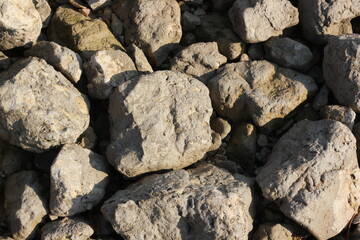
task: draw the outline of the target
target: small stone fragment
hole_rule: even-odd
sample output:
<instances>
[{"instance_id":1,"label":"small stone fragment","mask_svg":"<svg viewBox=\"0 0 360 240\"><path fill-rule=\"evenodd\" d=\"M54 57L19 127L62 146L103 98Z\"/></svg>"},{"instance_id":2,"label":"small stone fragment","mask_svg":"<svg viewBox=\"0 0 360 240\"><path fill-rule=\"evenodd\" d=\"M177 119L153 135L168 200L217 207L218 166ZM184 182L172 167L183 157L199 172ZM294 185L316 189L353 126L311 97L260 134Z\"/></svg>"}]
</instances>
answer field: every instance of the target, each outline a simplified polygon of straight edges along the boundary
<instances>
[{"instance_id":1,"label":"small stone fragment","mask_svg":"<svg viewBox=\"0 0 360 240\"><path fill-rule=\"evenodd\" d=\"M194 30L197 26L201 24L201 19L197 16L189 12L184 12L182 15L181 21L182 23L182 27L183 31L189 31Z\"/></svg>"},{"instance_id":2,"label":"small stone fragment","mask_svg":"<svg viewBox=\"0 0 360 240\"><path fill-rule=\"evenodd\" d=\"M325 85L324 85L317 94L312 105L314 110L319 110L324 107L328 104L328 99L330 92L329 88Z\"/></svg>"},{"instance_id":3,"label":"small stone fragment","mask_svg":"<svg viewBox=\"0 0 360 240\"><path fill-rule=\"evenodd\" d=\"M146 73L149 72L153 72L153 70L146 57L142 50L135 45L136 44L130 44L126 49L127 52L133 61L135 65L137 70L140 72Z\"/></svg>"},{"instance_id":4,"label":"small stone fragment","mask_svg":"<svg viewBox=\"0 0 360 240\"><path fill-rule=\"evenodd\" d=\"M88 127L88 128L79 138L78 143L81 147L89 149L91 149L95 146L97 138L97 137L92 127Z\"/></svg>"},{"instance_id":5,"label":"small stone fragment","mask_svg":"<svg viewBox=\"0 0 360 240\"><path fill-rule=\"evenodd\" d=\"M106 7L112 4L112 1L110 0L86 0L86 1L90 7L93 11L97 11L98 10Z\"/></svg>"},{"instance_id":6,"label":"small stone fragment","mask_svg":"<svg viewBox=\"0 0 360 240\"><path fill-rule=\"evenodd\" d=\"M123 35L123 27L124 29L122 21L114 14L111 14L111 30L114 35L118 38Z\"/></svg>"},{"instance_id":7,"label":"small stone fragment","mask_svg":"<svg viewBox=\"0 0 360 240\"><path fill-rule=\"evenodd\" d=\"M32 0L34 5L40 16L42 21L42 28L46 28L47 27L49 23L51 18L52 12L51 8L47 0Z\"/></svg>"},{"instance_id":8,"label":"small stone fragment","mask_svg":"<svg viewBox=\"0 0 360 240\"><path fill-rule=\"evenodd\" d=\"M231 129L231 125L225 120L221 118L215 118L210 121L210 124L212 130L213 130L220 135L221 139L227 138L225 137L230 133Z\"/></svg>"},{"instance_id":9,"label":"small stone fragment","mask_svg":"<svg viewBox=\"0 0 360 240\"><path fill-rule=\"evenodd\" d=\"M87 149L85 149L75 144L68 144L63 146L51 167L50 180L51 178L50 209L52 215L61 216L71 216L91 209L101 201L105 194L105 188L108 182L108 177L109 167L104 157Z\"/></svg>"},{"instance_id":10,"label":"small stone fragment","mask_svg":"<svg viewBox=\"0 0 360 240\"><path fill-rule=\"evenodd\" d=\"M319 113L322 119L332 119L340 122L346 125L352 130L353 126L354 126L356 114L351 108L337 105L327 105L321 109Z\"/></svg>"},{"instance_id":11,"label":"small stone fragment","mask_svg":"<svg viewBox=\"0 0 360 240\"><path fill-rule=\"evenodd\" d=\"M268 224L263 224L259 226L258 230L256 231L252 240L293 240L295 239L291 236L293 235L290 227L284 224L276 224L266 223Z\"/></svg>"}]
</instances>

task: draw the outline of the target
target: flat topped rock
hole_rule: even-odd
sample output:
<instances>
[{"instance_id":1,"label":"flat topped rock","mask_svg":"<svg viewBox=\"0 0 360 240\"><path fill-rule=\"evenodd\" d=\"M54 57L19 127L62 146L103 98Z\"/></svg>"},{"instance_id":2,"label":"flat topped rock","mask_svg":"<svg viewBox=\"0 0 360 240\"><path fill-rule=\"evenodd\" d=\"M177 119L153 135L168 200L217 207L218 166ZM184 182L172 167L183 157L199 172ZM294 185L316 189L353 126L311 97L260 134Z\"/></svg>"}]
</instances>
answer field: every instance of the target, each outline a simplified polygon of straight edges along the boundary
<instances>
[{"instance_id":1,"label":"flat topped rock","mask_svg":"<svg viewBox=\"0 0 360 240\"><path fill-rule=\"evenodd\" d=\"M212 111L208 88L198 80L185 74L168 71L159 71L130 80L120 85L110 98L109 109L111 128L111 143L107 150L107 156L110 163L119 171L129 177L135 176L148 172L166 169L179 169L187 166L201 159L211 146L212 139L210 125L210 118Z\"/></svg>"}]
</instances>

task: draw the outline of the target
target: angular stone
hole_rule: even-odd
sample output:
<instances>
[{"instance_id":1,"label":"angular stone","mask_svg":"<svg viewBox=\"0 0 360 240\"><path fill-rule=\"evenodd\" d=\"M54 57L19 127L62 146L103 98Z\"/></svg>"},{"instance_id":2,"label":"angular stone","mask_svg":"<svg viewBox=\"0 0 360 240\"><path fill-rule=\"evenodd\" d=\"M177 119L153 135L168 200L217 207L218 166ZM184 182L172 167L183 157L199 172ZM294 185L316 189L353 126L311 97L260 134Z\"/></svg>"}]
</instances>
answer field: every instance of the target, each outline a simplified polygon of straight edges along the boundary
<instances>
[{"instance_id":1,"label":"angular stone","mask_svg":"<svg viewBox=\"0 0 360 240\"><path fill-rule=\"evenodd\" d=\"M305 72L310 68L313 60L313 55L309 48L305 45L301 43L286 37L282 38L277 37L273 37L264 43L264 47L267 59L272 62L276 63L283 67L290 68L300 71Z\"/></svg>"},{"instance_id":2,"label":"angular stone","mask_svg":"<svg viewBox=\"0 0 360 240\"><path fill-rule=\"evenodd\" d=\"M49 23L51 18L52 12L51 8L47 0L32 0L34 5L40 16L42 21L42 28L46 28L47 27Z\"/></svg>"},{"instance_id":3,"label":"angular stone","mask_svg":"<svg viewBox=\"0 0 360 240\"><path fill-rule=\"evenodd\" d=\"M5 208L13 238L16 240L27 239L31 239L35 237L36 229L39 223L41 223L47 214L47 202L46 195L38 177L36 171L21 171L21 172L14 174L7 179L5 187Z\"/></svg>"},{"instance_id":4,"label":"angular stone","mask_svg":"<svg viewBox=\"0 0 360 240\"><path fill-rule=\"evenodd\" d=\"M148 172L166 169L180 169L200 160L212 145L211 131L209 122L212 111L208 88L199 81L185 74L168 71L158 71L153 73L141 76L124 83L118 87L110 98L109 109L111 127L110 129L112 141L107 150L107 156L109 161L115 168L128 177L136 176Z\"/></svg>"},{"instance_id":5,"label":"angular stone","mask_svg":"<svg viewBox=\"0 0 360 240\"><path fill-rule=\"evenodd\" d=\"M135 0L131 1L121 1L113 6L114 13L124 22L125 36L125 40L129 46L129 44L133 43L143 50L151 63L156 66L160 66L174 48L180 42L182 33L181 25L180 21L181 15L179 4L174 0Z\"/></svg>"},{"instance_id":6,"label":"angular stone","mask_svg":"<svg viewBox=\"0 0 360 240\"><path fill-rule=\"evenodd\" d=\"M294 125L289 131L280 138L274 147L269 160L265 166L261 168L256 178L266 199L274 201L280 206L280 210L288 217L294 220L308 230L318 239L328 239L341 232L358 209L360 202L360 171L357 160L356 151L356 140L348 127L341 123L333 120L312 121L304 120Z\"/></svg>"},{"instance_id":7,"label":"angular stone","mask_svg":"<svg viewBox=\"0 0 360 240\"><path fill-rule=\"evenodd\" d=\"M309 0L305 1L301 0L298 4L301 25L304 36L309 40L316 44L325 44L328 36L335 35L340 35L352 33L352 27L350 21L354 18L360 15L360 2L357 0L347 0L343 1L333 0Z\"/></svg>"},{"instance_id":8,"label":"angular stone","mask_svg":"<svg viewBox=\"0 0 360 240\"><path fill-rule=\"evenodd\" d=\"M146 73L147 72L153 72L153 70L146 57L143 51L134 44L130 44L126 49L127 52L133 61L135 65L137 70L140 72Z\"/></svg>"},{"instance_id":9,"label":"angular stone","mask_svg":"<svg viewBox=\"0 0 360 240\"><path fill-rule=\"evenodd\" d=\"M0 74L0 79L1 83L0 88L0 126L1 128L0 135L12 144L16 145L26 150L36 152L40 152L67 143L74 143L77 139L87 128L89 124L89 109L87 97L81 94L64 76L43 60L34 57L18 60L8 70Z\"/></svg>"},{"instance_id":10,"label":"angular stone","mask_svg":"<svg viewBox=\"0 0 360 240\"><path fill-rule=\"evenodd\" d=\"M97 11L98 10L106 7L112 4L112 1L110 0L86 0L86 1L90 7L93 11Z\"/></svg>"},{"instance_id":11,"label":"angular stone","mask_svg":"<svg viewBox=\"0 0 360 240\"><path fill-rule=\"evenodd\" d=\"M322 119L332 119L340 122L346 125L352 130L353 127L355 122L356 114L351 108L337 105L327 105L321 109L319 113Z\"/></svg>"},{"instance_id":12,"label":"angular stone","mask_svg":"<svg viewBox=\"0 0 360 240\"><path fill-rule=\"evenodd\" d=\"M51 182L50 203L50 210L53 216L71 216L91 209L101 201L105 194L105 188L109 180L108 179L109 167L104 157L80 146L75 144L68 144L63 146L51 167L51 171L50 178Z\"/></svg>"},{"instance_id":13,"label":"angular stone","mask_svg":"<svg viewBox=\"0 0 360 240\"><path fill-rule=\"evenodd\" d=\"M42 26L42 21L40 16L38 12L35 8L32 0L1 0L0 3L0 50L6 50L31 44L36 41L40 34Z\"/></svg>"},{"instance_id":14,"label":"angular stone","mask_svg":"<svg viewBox=\"0 0 360 240\"><path fill-rule=\"evenodd\" d=\"M171 61L170 70L185 73L194 77L197 77L201 81L205 83L214 76L216 69L227 61L226 57L222 55L218 52L218 47L216 42L211 42L209 43L197 43L193 44L179 52Z\"/></svg>"},{"instance_id":15,"label":"angular stone","mask_svg":"<svg viewBox=\"0 0 360 240\"><path fill-rule=\"evenodd\" d=\"M114 35L118 38L122 36L123 34L123 27L124 29L122 21L114 14L111 14L111 30Z\"/></svg>"},{"instance_id":16,"label":"angular stone","mask_svg":"<svg viewBox=\"0 0 360 240\"><path fill-rule=\"evenodd\" d=\"M197 16L189 12L184 12L181 17L182 27L183 31L189 31L194 30L197 26L201 24L201 19Z\"/></svg>"},{"instance_id":17,"label":"angular stone","mask_svg":"<svg viewBox=\"0 0 360 240\"><path fill-rule=\"evenodd\" d=\"M102 212L104 216L112 225L116 232L128 239L141 239L145 236L150 239L232 239L247 240L252 227L253 206L252 201L253 196L251 188L253 183L250 179L238 174L233 175L226 171L211 165L203 165L187 171L179 170L160 175L153 175L141 180L124 190L120 190L112 197L106 201L102 207Z\"/></svg>"},{"instance_id":18,"label":"angular stone","mask_svg":"<svg viewBox=\"0 0 360 240\"><path fill-rule=\"evenodd\" d=\"M316 96L312 105L313 109L317 111L324 107L328 104L328 100L330 92L329 88L325 85L323 85L323 86L318 92Z\"/></svg>"},{"instance_id":19,"label":"angular stone","mask_svg":"<svg viewBox=\"0 0 360 240\"><path fill-rule=\"evenodd\" d=\"M41 41L33 45L31 49L25 51L24 56L33 56L41 58L45 60L48 64L52 65L55 69L59 71L73 83L77 83L80 79L82 72L82 68L83 62L80 56L76 53L66 47L61 46L54 42Z\"/></svg>"},{"instance_id":20,"label":"angular stone","mask_svg":"<svg viewBox=\"0 0 360 240\"><path fill-rule=\"evenodd\" d=\"M324 51L323 68L324 76L327 86L329 87L340 104L351 107L356 112L360 112L360 94L359 90L360 86L360 35L356 34L351 35L346 35L330 38Z\"/></svg>"},{"instance_id":21,"label":"angular stone","mask_svg":"<svg viewBox=\"0 0 360 240\"><path fill-rule=\"evenodd\" d=\"M87 87L88 87L89 95L94 98L101 99L105 99L109 98L115 88L126 81L136 76L138 76L138 72L131 58L124 52L120 50L102 50L104 51L99 51L92 56L89 62L84 65L85 72L88 78L89 83Z\"/></svg>"},{"instance_id":22,"label":"angular stone","mask_svg":"<svg viewBox=\"0 0 360 240\"><path fill-rule=\"evenodd\" d=\"M245 41L251 43L263 42L273 36L277 36L281 35L284 29L299 24L298 10L287 0L237 0L229 10L229 17L232 23L234 31Z\"/></svg>"},{"instance_id":23,"label":"angular stone","mask_svg":"<svg viewBox=\"0 0 360 240\"><path fill-rule=\"evenodd\" d=\"M295 239L291 236L293 235L291 229L290 231L290 227L284 224L276 224L266 223L268 224L263 224L259 226L258 230L256 231L252 240L291 240Z\"/></svg>"}]
</instances>

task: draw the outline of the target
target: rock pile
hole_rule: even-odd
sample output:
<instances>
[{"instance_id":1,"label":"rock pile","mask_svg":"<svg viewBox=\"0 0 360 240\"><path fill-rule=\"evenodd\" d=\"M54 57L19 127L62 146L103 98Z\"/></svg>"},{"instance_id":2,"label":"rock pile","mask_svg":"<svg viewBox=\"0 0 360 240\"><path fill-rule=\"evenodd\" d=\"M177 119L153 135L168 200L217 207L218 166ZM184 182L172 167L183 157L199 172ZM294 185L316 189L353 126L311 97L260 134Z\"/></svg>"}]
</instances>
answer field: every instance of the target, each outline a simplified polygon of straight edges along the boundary
<instances>
[{"instance_id":1,"label":"rock pile","mask_svg":"<svg viewBox=\"0 0 360 240\"><path fill-rule=\"evenodd\" d=\"M0 0L0 240L65 239L90 240L190 239L219 240L283 240L316 239L357 240L360 235L360 171L358 159L360 152L360 123L357 115L360 111L360 0L352 0L5 0Z\"/></svg>"}]
</instances>

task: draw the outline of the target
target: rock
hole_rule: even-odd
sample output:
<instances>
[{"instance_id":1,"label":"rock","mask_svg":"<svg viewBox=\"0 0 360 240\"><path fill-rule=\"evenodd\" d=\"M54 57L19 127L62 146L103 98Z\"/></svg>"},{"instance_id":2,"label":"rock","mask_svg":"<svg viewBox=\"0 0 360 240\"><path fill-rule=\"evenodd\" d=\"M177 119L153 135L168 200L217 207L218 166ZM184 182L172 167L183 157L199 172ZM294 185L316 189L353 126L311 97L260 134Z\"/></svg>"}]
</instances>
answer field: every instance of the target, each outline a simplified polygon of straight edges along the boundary
<instances>
[{"instance_id":1,"label":"rock","mask_svg":"<svg viewBox=\"0 0 360 240\"><path fill-rule=\"evenodd\" d=\"M50 22L48 29L48 37L50 40L67 47L77 52L80 52L85 59L90 59L91 55L100 50L124 49L120 42L115 37L110 31L107 26L106 23L98 19L92 19L83 15L67 5L62 5L56 9L56 11Z\"/></svg>"},{"instance_id":2,"label":"rock","mask_svg":"<svg viewBox=\"0 0 360 240\"><path fill-rule=\"evenodd\" d=\"M77 218L64 218L60 220L54 221L47 224L42 228L42 232L41 239L44 240L52 240L65 239L84 240L88 240L94 232L89 223L85 218L75 217Z\"/></svg>"},{"instance_id":3,"label":"rock","mask_svg":"<svg viewBox=\"0 0 360 240\"><path fill-rule=\"evenodd\" d=\"M234 31L245 41L251 43L256 43L265 41L274 36L278 36L282 34L284 29L293 26L297 25L299 21L298 16L298 10L287 0L237 0L229 10L229 17L233 26Z\"/></svg>"},{"instance_id":4,"label":"rock","mask_svg":"<svg viewBox=\"0 0 360 240\"><path fill-rule=\"evenodd\" d=\"M47 0L32 0L33 3L41 18L42 22L42 28L46 28L47 27L49 23L51 18L52 12L51 8Z\"/></svg>"},{"instance_id":5,"label":"rock","mask_svg":"<svg viewBox=\"0 0 360 240\"><path fill-rule=\"evenodd\" d=\"M55 70L43 60L34 57L18 60L8 70L0 74L0 124L1 128L0 135L3 139L7 139L10 143L18 146L28 151L39 152L67 143L74 143L77 139L87 128L89 124L89 109L87 97L83 95L60 73Z\"/></svg>"},{"instance_id":6,"label":"rock","mask_svg":"<svg viewBox=\"0 0 360 240\"><path fill-rule=\"evenodd\" d=\"M348 239L352 240L356 240L360 239L360 225L357 225L354 231L350 234L350 238Z\"/></svg>"},{"instance_id":7,"label":"rock","mask_svg":"<svg viewBox=\"0 0 360 240\"><path fill-rule=\"evenodd\" d=\"M204 0L183 0L187 5L192 6L198 6L202 5Z\"/></svg>"},{"instance_id":8,"label":"rock","mask_svg":"<svg viewBox=\"0 0 360 240\"><path fill-rule=\"evenodd\" d=\"M23 150L5 143L4 142L0 142L0 175L7 176L9 176L26 168L27 165L31 159L31 155Z\"/></svg>"},{"instance_id":9,"label":"rock","mask_svg":"<svg viewBox=\"0 0 360 240\"><path fill-rule=\"evenodd\" d=\"M2 52L0 50L0 73L2 70L6 70L10 67L11 63L10 59Z\"/></svg>"},{"instance_id":10,"label":"rock","mask_svg":"<svg viewBox=\"0 0 360 240\"><path fill-rule=\"evenodd\" d=\"M278 64L282 66L287 68L291 68L302 72L306 72L310 67L312 63L313 59L313 55L309 48L305 45L301 43L286 37L282 38L277 37L273 37L264 43L264 47L266 54L266 58L270 61Z\"/></svg>"},{"instance_id":11,"label":"rock","mask_svg":"<svg viewBox=\"0 0 360 240\"><path fill-rule=\"evenodd\" d=\"M328 99L330 92L330 91L326 85L323 85L323 86L317 94L312 105L314 110L319 110L324 107L328 104Z\"/></svg>"},{"instance_id":12,"label":"rock","mask_svg":"<svg viewBox=\"0 0 360 240\"><path fill-rule=\"evenodd\" d=\"M205 83L214 76L215 72L214 71L227 61L226 57L222 55L218 52L218 47L216 42L211 42L209 43L195 43L179 52L171 61L170 69L173 71L182 72L197 78L201 81Z\"/></svg>"},{"instance_id":13,"label":"rock","mask_svg":"<svg viewBox=\"0 0 360 240\"><path fill-rule=\"evenodd\" d=\"M222 140L220 134L219 134L214 131L211 132L212 140L212 146L207 150L210 151L214 151L219 149L222 143Z\"/></svg>"},{"instance_id":14,"label":"rock","mask_svg":"<svg viewBox=\"0 0 360 240\"><path fill-rule=\"evenodd\" d=\"M137 70L140 72L146 73L147 72L153 72L153 70L146 57L142 50L135 45L136 44L130 44L126 49L127 52L133 61L135 65Z\"/></svg>"},{"instance_id":15,"label":"rock","mask_svg":"<svg viewBox=\"0 0 360 240\"><path fill-rule=\"evenodd\" d=\"M104 51L99 51L92 56L89 62L84 65L84 69L86 74L88 78L89 83L87 87L91 97L99 99L108 99L112 93L115 88L126 81L138 75L137 70L131 58L124 52L120 50L102 50Z\"/></svg>"},{"instance_id":16,"label":"rock","mask_svg":"<svg viewBox=\"0 0 360 240\"><path fill-rule=\"evenodd\" d=\"M360 173L357 161L356 150L356 140L349 128L339 122L332 120L309 121L305 120L295 124L289 131L280 138L274 147L269 160L265 166L260 169L256 179L266 199L277 202L284 215L294 220L308 230L318 239L329 239L342 231L358 208L360 203L359 186Z\"/></svg>"},{"instance_id":17,"label":"rock","mask_svg":"<svg viewBox=\"0 0 360 240\"><path fill-rule=\"evenodd\" d=\"M0 23L1 27L0 32L0 50L8 50L16 47L20 47L31 44L36 41L40 34L42 26L42 21L40 16L38 12L35 8L32 0L14 0L10 1L6 0L0 0Z\"/></svg>"},{"instance_id":18,"label":"rock","mask_svg":"<svg viewBox=\"0 0 360 240\"><path fill-rule=\"evenodd\" d=\"M166 169L180 169L200 160L212 145L211 131L209 122L212 110L208 89L200 81L185 74L168 71L159 71L141 76L124 83L118 87L110 98L109 107L110 130L112 141L107 150L107 156L110 163L119 171L129 177L133 177L148 172Z\"/></svg>"},{"instance_id":19,"label":"rock","mask_svg":"<svg viewBox=\"0 0 360 240\"><path fill-rule=\"evenodd\" d=\"M252 227L253 206L252 201L253 195L251 190L253 181L239 174L233 175L226 171L211 165L203 165L195 169L187 170L179 170L160 175L153 175L139 181L124 190L120 190L112 197L106 201L102 207L102 212L105 218L110 222L117 233L122 235L126 239L141 239L145 237L151 239L232 239L247 240Z\"/></svg>"},{"instance_id":20,"label":"rock","mask_svg":"<svg viewBox=\"0 0 360 240\"><path fill-rule=\"evenodd\" d=\"M94 147L96 144L97 137L92 127L89 126L87 130L81 135L78 141L78 143L81 147L89 149L95 148Z\"/></svg>"},{"instance_id":21,"label":"rock","mask_svg":"<svg viewBox=\"0 0 360 240\"><path fill-rule=\"evenodd\" d=\"M252 44L248 47L247 52L251 60L264 60L265 58L265 52L262 43L255 43L257 44Z\"/></svg>"},{"instance_id":22,"label":"rock","mask_svg":"<svg viewBox=\"0 0 360 240\"><path fill-rule=\"evenodd\" d=\"M179 5L175 0L135 0L133 1L120 1L120 4L114 5L113 9L115 13L124 23L125 39L128 45L133 43L143 50L151 63L155 66L160 66L165 60L171 51L177 46L180 41L182 33L181 26L181 13Z\"/></svg>"},{"instance_id":23,"label":"rock","mask_svg":"<svg viewBox=\"0 0 360 240\"><path fill-rule=\"evenodd\" d=\"M206 11L202 8L200 7L196 9L194 13L196 16L202 16L206 15Z\"/></svg>"},{"instance_id":24,"label":"rock","mask_svg":"<svg viewBox=\"0 0 360 240\"><path fill-rule=\"evenodd\" d=\"M190 31L195 29L196 27L197 26L201 24L201 19L197 16L189 12L184 12L181 17L182 27L183 31Z\"/></svg>"},{"instance_id":25,"label":"rock","mask_svg":"<svg viewBox=\"0 0 360 240\"><path fill-rule=\"evenodd\" d=\"M258 230L256 231L252 240L293 240L291 228L288 226L284 224L278 224L266 223L268 224L263 224L259 226Z\"/></svg>"},{"instance_id":26,"label":"rock","mask_svg":"<svg viewBox=\"0 0 360 240\"><path fill-rule=\"evenodd\" d=\"M238 58L244 52L246 47L244 42L233 32L229 18L223 14L215 13L210 13L201 17L201 25L196 28L196 35L200 40L204 42L215 41L218 45L219 51L222 55L226 56L228 60L234 60Z\"/></svg>"},{"instance_id":27,"label":"rock","mask_svg":"<svg viewBox=\"0 0 360 240\"><path fill-rule=\"evenodd\" d=\"M44 190L35 171L22 171L9 177L6 182L5 189L5 208L13 238L16 240L27 239L31 239L35 237L35 230L47 214L47 200L45 195L44 197Z\"/></svg>"},{"instance_id":28,"label":"rock","mask_svg":"<svg viewBox=\"0 0 360 240\"><path fill-rule=\"evenodd\" d=\"M98 10L106 7L112 4L112 1L110 0L86 0L86 1L90 7L93 11L97 11Z\"/></svg>"},{"instance_id":29,"label":"rock","mask_svg":"<svg viewBox=\"0 0 360 240\"><path fill-rule=\"evenodd\" d=\"M124 29L122 21L114 14L111 14L111 30L114 35L118 38L123 35L123 27Z\"/></svg>"},{"instance_id":30,"label":"rock","mask_svg":"<svg viewBox=\"0 0 360 240\"><path fill-rule=\"evenodd\" d=\"M337 105L327 105L321 109L319 113L322 119L330 119L338 121L346 125L352 130L353 127L355 122L356 114L351 108Z\"/></svg>"},{"instance_id":31,"label":"rock","mask_svg":"<svg viewBox=\"0 0 360 240\"><path fill-rule=\"evenodd\" d=\"M209 81L210 96L212 100L213 106L217 113L230 119L235 122L246 119L247 114L251 117L255 124L259 126L264 126L269 123L274 119L283 118L303 102L317 91L317 86L312 78L289 69L279 67L266 61L255 61L251 62L243 62L228 64L217 70L216 76Z\"/></svg>"},{"instance_id":32,"label":"rock","mask_svg":"<svg viewBox=\"0 0 360 240\"><path fill-rule=\"evenodd\" d=\"M339 1L335 0L310 0L308 1L299 1L298 5L303 34L309 40L316 44L321 44L325 43L328 37L326 36L337 35L352 33L351 19L360 16L360 2L356 0Z\"/></svg>"},{"instance_id":33,"label":"rock","mask_svg":"<svg viewBox=\"0 0 360 240\"><path fill-rule=\"evenodd\" d=\"M351 35L346 35L330 38L324 52L323 66L324 76L327 86L329 87L340 104L351 107L356 112L360 112L360 96L359 92L360 84L359 66L360 60L360 35L356 34Z\"/></svg>"},{"instance_id":34,"label":"rock","mask_svg":"<svg viewBox=\"0 0 360 240\"><path fill-rule=\"evenodd\" d=\"M220 135L221 139L227 138L225 137L230 133L231 129L231 125L225 120L221 118L215 118L210 121L211 130L212 129L217 133Z\"/></svg>"},{"instance_id":35,"label":"rock","mask_svg":"<svg viewBox=\"0 0 360 240\"><path fill-rule=\"evenodd\" d=\"M50 204L50 210L52 215L61 216L71 216L91 209L101 201L105 194L105 188L109 180L108 177L109 168L104 157L80 146L75 144L68 144L63 146L61 150L52 165L50 177L51 181Z\"/></svg>"},{"instance_id":36,"label":"rock","mask_svg":"<svg viewBox=\"0 0 360 240\"><path fill-rule=\"evenodd\" d=\"M235 1L236 0L212 0L214 10L217 11L224 11L228 9L232 6Z\"/></svg>"},{"instance_id":37,"label":"rock","mask_svg":"<svg viewBox=\"0 0 360 240\"><path fill-rule=\"evenodd\" d=\"M25 51L25 56L33 56L41 58L45 60L49 64L53 66L56 70L61 72L67 78L74 83L77 83L80 79L82 72L82 68L83 62L80 56L76 53L66 47L63 47L54 42L41 41L33 45L31 49Z\"/></svg>"},{"instance_id":38,"label":"rock","mask_svg":"<svg viewBox=\"0 0 360 240\"><path fill-rule=\"evenodd\" d=\"M264 147L268 145L268 141L266 135L262 134L259 134L258 138L257 139L257 145L260 147Z\"/></svg>"},{"instance_id":39,"label":"rock","mask_svg":"<svg viewBox=\"0 0 360 240\"><path fill-rule=\"evenodd\" d=\"M360 124L359 122L355 124L354 125L352 131L357 141L357 146L360 150Z\"/></svg>"}]
</instances>

